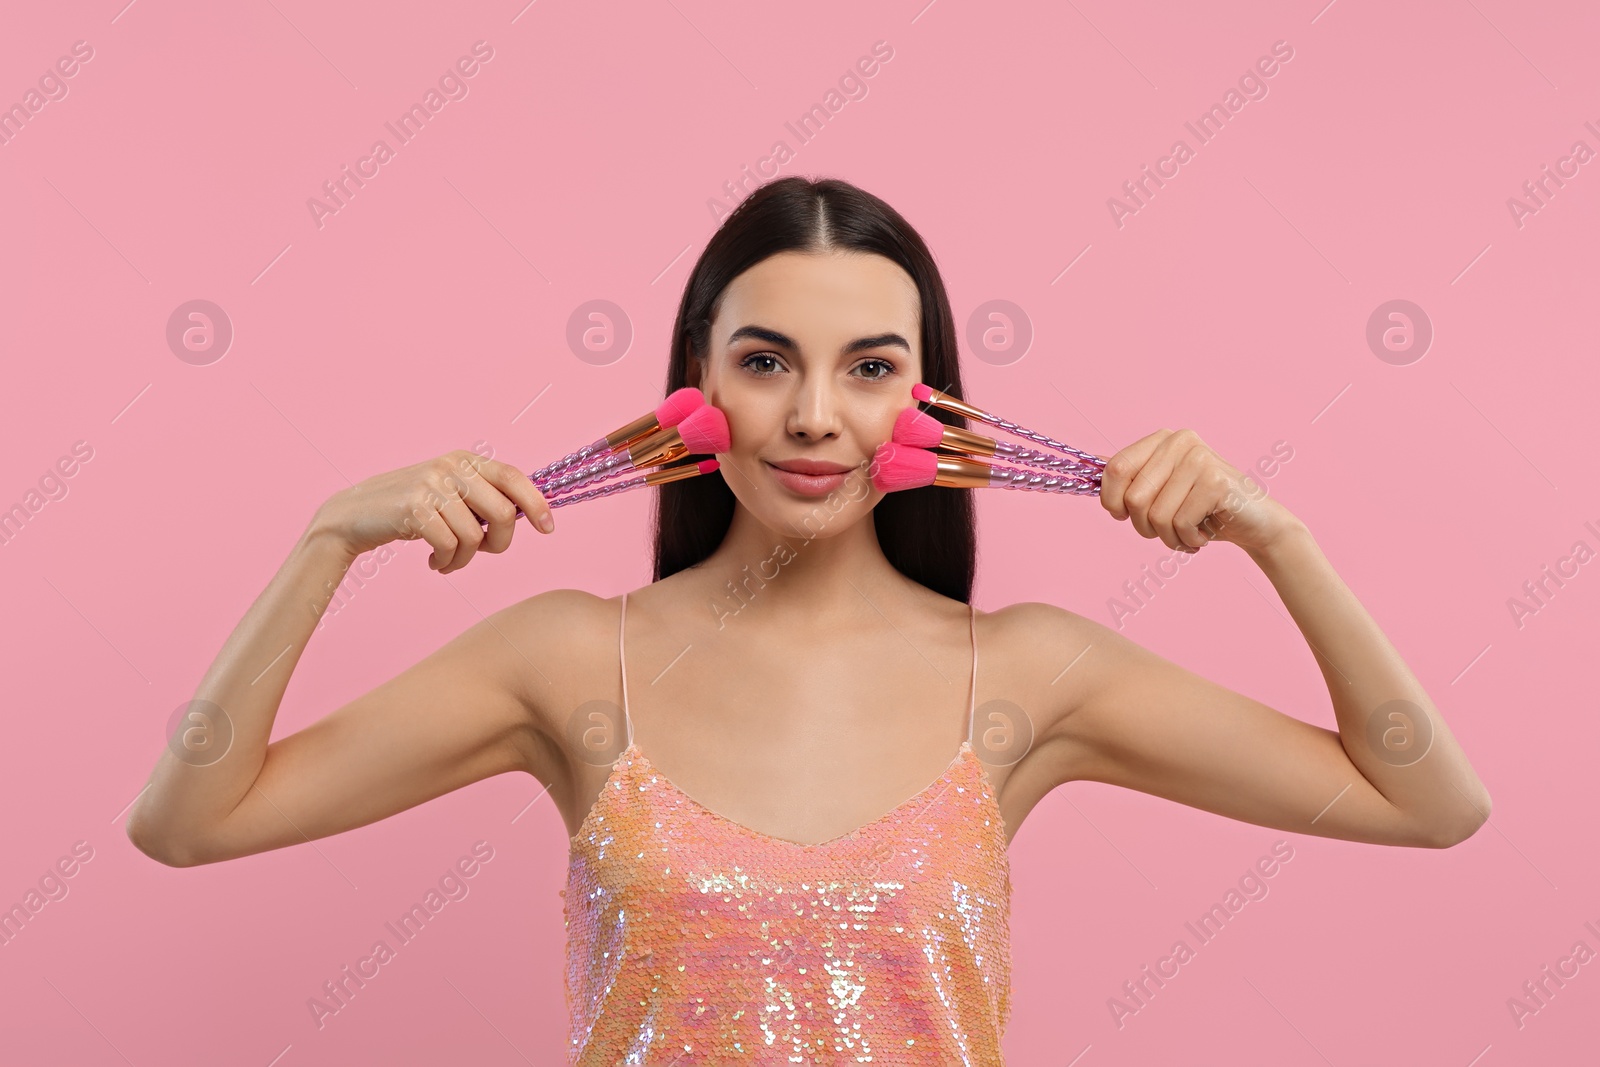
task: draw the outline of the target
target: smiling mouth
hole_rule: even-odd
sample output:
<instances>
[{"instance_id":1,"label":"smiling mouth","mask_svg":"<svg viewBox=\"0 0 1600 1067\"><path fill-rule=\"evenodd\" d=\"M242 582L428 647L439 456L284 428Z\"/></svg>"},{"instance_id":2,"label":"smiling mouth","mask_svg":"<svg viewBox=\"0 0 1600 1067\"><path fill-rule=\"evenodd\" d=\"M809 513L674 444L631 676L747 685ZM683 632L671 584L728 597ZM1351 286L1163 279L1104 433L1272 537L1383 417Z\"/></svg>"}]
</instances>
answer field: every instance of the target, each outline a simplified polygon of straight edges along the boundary
<instances>
[{"instance_id":1,"label":"smiling mouth","mask_svg":"<svg viewBox=\"0 0 1600 1067\"><path fill-rule=\"evenodd\" d=\"M766 461L774 469L788 473L812 477L823 477L847 473L856 468L847 466L840 466L835 469L827 469L807 470L797 469Z\"/></svg>"},{"instance_id":2,"label":"smiling mouth","mask_svg":"<svg viewBox=\"0 0 1600 1067\"><path fill-rule=\"evenodd\" d=\"M775 480L792 492L805 496L820 496L832 491L842 484L854 468L837 471L829 471L812 474L790 470L769 462L767 464Z\"/></svg>"}]
</instances>

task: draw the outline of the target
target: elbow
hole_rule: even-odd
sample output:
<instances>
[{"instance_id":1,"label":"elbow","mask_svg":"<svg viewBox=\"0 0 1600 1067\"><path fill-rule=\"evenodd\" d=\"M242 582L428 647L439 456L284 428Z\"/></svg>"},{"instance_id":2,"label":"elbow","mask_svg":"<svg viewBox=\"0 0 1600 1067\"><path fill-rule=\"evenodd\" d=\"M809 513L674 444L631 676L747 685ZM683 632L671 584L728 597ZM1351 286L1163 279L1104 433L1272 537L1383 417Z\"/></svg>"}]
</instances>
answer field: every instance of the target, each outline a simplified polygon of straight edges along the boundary
<instances>
[{"instance_id":1,"label":"elbow","mask_svg":"<svg viewBox=\"0 0 1600 1067\"><path fill-rule=\"evenodd\" d=\"M1436 832L1426 843L1426 847L1439 848L1451 848L1469 839L1486 823L1492 810L1492 801L1485 790L1474 806L1474 817L1466 823L1448 827Z\"/></svg>"},{"instance_id":2,"label":"elbow","mask_svg":"<svg viewBox=\"0 0 1600 1067\"><path fill-rule=\"evenodd\" d=\"M195 866L201 862L192 851L184 848L170 835L164 835L153 831L141 817L136 807L124 826L127 837L137 850L152 859L164 865L177 868Z\"/></svg>"}]
</instances>

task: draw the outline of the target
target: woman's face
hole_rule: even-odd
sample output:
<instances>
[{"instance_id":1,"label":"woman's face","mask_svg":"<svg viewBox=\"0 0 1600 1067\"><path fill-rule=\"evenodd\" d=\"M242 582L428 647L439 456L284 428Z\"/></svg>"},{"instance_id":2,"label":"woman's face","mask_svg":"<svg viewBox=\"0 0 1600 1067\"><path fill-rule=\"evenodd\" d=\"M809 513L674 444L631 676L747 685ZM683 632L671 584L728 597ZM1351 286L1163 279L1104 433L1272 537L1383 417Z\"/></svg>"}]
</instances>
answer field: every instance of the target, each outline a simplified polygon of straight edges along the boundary
<instances>
[{"instance_id":1,"label":"woman's face","mask_svg":"<svg viewBox=\"0 0 1600 1067\"><path fill-rule=\"evenodd\" d=\"M900 266L877 254L786 252L769 257L738 276L724 291L704 361L690 360L688 381L726 414L730 429L730 452L719 454L720 472L742 505L771 530L802 537L831 536L867 515L884 494L871 485L868 468L875 448L890 438L897 415L913 403L911 387L921 380L920 309L915 283Z\"/></svg>"}]
</instances>

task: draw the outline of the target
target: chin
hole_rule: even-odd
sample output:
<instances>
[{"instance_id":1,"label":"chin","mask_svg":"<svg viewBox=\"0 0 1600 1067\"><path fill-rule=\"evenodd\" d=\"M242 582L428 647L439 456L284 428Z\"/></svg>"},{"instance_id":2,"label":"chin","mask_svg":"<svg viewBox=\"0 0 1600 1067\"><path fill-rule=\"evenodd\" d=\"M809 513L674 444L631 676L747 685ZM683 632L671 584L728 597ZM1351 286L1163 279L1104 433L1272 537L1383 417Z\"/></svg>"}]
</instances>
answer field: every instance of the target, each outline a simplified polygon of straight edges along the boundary
<instances>
[{"instance_id":1,"label":"chin","mask_svg":"<svg viewBox=\"0 0 1600 1067\"><path fill-rule=\"evenodd\" d=\"M777 521L769 524L793 537L805 540L825 539L838 535L858 522L871 520L872 507L876 502L869 497L864 499L852 499L839 491L815 499L794 501L774 517Z\"/></svg>"}]
</instances>

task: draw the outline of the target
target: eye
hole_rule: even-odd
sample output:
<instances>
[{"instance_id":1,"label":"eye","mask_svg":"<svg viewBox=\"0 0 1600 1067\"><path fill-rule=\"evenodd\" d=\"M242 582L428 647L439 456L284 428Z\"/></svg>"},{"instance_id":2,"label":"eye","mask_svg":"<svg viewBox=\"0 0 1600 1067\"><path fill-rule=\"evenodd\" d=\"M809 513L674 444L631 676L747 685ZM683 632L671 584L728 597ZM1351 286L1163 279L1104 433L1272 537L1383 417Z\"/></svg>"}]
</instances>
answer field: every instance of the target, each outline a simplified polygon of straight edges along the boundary
<instances>
[{"instance_id":1,"label":"eye","mask_svg":"<svg viewBox=\"0 0 1600 1067\"><path fill-rule=\"evenodd\" d=\"M752 365L759 361L766 361L772 364L777 364L777 358L769 353L758 352L745 357L736 365L749 370L757 377L767 377L776 374L775 370L770 371L758 369Z\"/></svg>"},{"instance_id":2,"label":"eye","mask_svg":"<svg viewBox=\"0 0 1600 1067\"><path fill-rule=\"evenodd\" d=\"M888 361L880 359L871 359L864 362L858 366L857 370L875 365L882 368L881 373L862 375L868 380L880 380L897 373L894 365Z\"/></svg>"}]
</instances>

